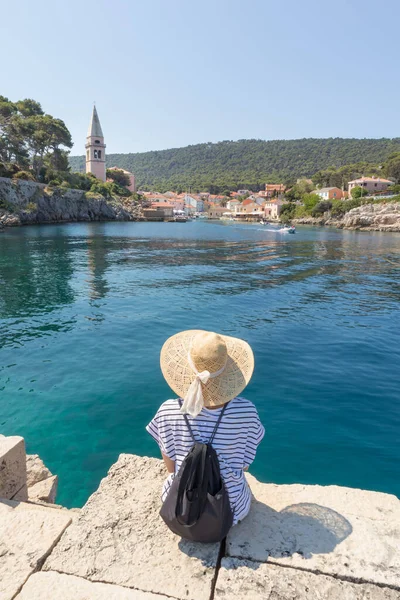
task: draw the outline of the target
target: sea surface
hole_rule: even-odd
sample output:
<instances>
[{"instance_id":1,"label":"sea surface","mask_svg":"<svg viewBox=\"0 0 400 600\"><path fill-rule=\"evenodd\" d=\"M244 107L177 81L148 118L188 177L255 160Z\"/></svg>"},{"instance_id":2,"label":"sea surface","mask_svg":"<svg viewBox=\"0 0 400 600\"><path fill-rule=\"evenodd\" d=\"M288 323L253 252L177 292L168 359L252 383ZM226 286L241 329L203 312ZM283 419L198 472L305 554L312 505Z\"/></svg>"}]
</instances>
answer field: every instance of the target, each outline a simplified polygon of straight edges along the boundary
<instances>
[{"instance_id":1,"label":"sea surface","mask_svg":"<svg viewBox=\"0 0 400 600\"><path fill-rule=\"evenodd\" d=\"M144 428L162 402L173 396L159 369L159 351L165 339L178 331L193 328L207 329L246 339L254 349L256 366L253 378L244 394L256 404L267 432L251 471L264 482L343 485L400 494L400 235L300 227L294 237L257 225L198 221L186 223L111 223L50 225L8 229L0 235L0 433L25 436L28 453L38 453L60 480L58 502L70 507L83 505L121 452L158 456L158 449Z\"/></svg>"}]
</instances>

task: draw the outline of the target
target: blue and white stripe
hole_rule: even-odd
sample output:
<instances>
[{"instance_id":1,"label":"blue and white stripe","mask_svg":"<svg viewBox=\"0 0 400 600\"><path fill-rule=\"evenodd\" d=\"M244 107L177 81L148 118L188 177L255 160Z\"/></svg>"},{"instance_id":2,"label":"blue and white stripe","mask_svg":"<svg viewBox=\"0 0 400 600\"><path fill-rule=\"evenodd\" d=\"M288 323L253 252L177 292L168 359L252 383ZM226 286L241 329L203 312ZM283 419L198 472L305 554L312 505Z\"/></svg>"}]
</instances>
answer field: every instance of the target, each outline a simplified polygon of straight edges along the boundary
<instances>
[{"instance_id":1,"label":"blue and white stripe","mask_svg":"<svg viewBox=\"0 0 400 600\"><path fill-rule=\"evenodd\" d=\"M221 474L225 484L234 516L234 525L249 513L251 501L251 493L244 475L244 468L248 467L254 460L257 448L265 433L254 404L245 398L238 397L229 402L215 436L213 446L219 458ZM193 445L193 441L188 430L177 399L171 399L163 403L152 420L146 428L158 444L162 453L175 462L175 473L179 471L181 464ZM196 440L203 443L208 443L214 427L222 408L214 410L203 408L199 415L194 418L188 415L189 422ZM170 474L164 484L162 494L163 502L166 497L175 474Z\"/></svg>"}]
</instances>

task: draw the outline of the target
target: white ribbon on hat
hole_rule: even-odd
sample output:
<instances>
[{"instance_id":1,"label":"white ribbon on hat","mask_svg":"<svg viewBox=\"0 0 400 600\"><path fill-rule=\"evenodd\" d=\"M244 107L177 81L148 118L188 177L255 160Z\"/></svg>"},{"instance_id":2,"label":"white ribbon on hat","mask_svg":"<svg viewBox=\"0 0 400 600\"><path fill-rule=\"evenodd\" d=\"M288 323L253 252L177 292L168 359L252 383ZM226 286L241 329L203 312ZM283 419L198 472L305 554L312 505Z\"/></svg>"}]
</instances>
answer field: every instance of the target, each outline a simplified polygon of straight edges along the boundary
<instances>
[{"instance_id":1,"label":"white ribbon on hat","mask_svg":"<svg viewBox=\"0 0 400 600\"><path fill-rule=\"evenodd\" d=\"M193 417L196 417L201 411L204 406L204 402L202 390L202 384L206 384L210 378L214 378L222 374L226 366L226 362L222 368L212 374L207 370L200 372L197 371L195 364L194 364L189 351L188 356L188 363L192 370L195 374L195 378L192 382L187 392L182 406L180 412L184 414L189 414Z\"/></svg>"}]
</instances>

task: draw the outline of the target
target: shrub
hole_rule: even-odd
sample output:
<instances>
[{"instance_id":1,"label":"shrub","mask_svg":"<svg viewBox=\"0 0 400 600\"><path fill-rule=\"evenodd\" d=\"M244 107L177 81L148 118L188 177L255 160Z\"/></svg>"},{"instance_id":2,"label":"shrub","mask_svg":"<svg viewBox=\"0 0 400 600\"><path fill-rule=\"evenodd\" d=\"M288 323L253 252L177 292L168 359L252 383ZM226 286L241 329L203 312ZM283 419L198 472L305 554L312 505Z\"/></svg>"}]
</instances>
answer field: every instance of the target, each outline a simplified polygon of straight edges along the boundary
<instances>
[{"instance_id":1,"label":"shrub","mask_svg":"<svg viewBox=\"0 0 400 600\"><path fill-rule=\"evenodd\" d=\"M311 213L313 217L318 217L322 215L328 211L331 210L332 206L332 202L328 201L321 201L312 209Z\"/></svg>"},{"instance_id":2,"label":"shrub","mask_svg":"<svg viewBox=\"0 0 400 600\"><path fill-rule=\"evenodd\" d=\"M313 208L319 203L321 199L319 195L311 193L307 193L302 196L302 201L308 213L310 214Z\"/></svg>"},{"instance_id":3,"label":"shrub","mask_svg":"<svg viewBox=\"0 0 400 600\"><path fill-rule=\"evenodd\" d=\"M98 180L90 186L90 191L101 195L107 198L111 198L113 196L117 196L126 197L130 196L131 192L125 188L115 183L108 182L104 183Z\"/></svg>"},{"instance_id":4,"label":"shrub","mask_svg":"<svg viewBox=\"0 0 400 600\"><path fill-rule=\"evenodd\" d=\"M126 187L130 185L130 177L123 171L119 169L107 169L106 172L106 177L113 180L114 182L115 183L123 187Z\"/></svg>"},{"instance_id":5,"label":"shrub","mask_svg":"<svg viewBox=\"0 0 400 600\"><path fill-rule=\"evenodd\" d=\"M37 204L33 202L30 202L26 205L25 210L27 212L35 212L37 209Z\"/></svg>"},{"instance_id":6,"label":"shrub","mask_svg":"<svg viewBox=\"0 0 400 600\"><path fill-rule=\"evenodd\" d=\"M35 181L33 174L28 171L19 171L13 175L13 179L22 180Z\"/></svg>"},{"instance_id":7,"label":"shrub","mask_svg":"<svg viewBox=\"0 0 400 600\"><path fill-rule=\"evenodd\" d=\"M355 186L357 187L352 188L351 192L351 196L353 199L357 199L368 195L368 191L364 188L359 186Z\"/></svg>"},{"instance_id":8,"label":"shrub","mask_svg":"<svg viewBox=\"0 0 400 600\"><path fill-rule=\"evenodd\" d=\"M301 218L305 217L310 215L309 214L306 209L305 206L297 205L294 213L294 217L297 218Z\"/></svg>"},{"instance_id":9,"label":"shrub","mask_svg":"<svg viewBox=\"0 0 400 600\"><path fill-rule=\"evenodd\" d=\"M293 203L288 202L282 205L280 214L281 218L283 217L291 219L292 218L294 214L296 209L296 205Z\"/></svg>"}]
</instances>

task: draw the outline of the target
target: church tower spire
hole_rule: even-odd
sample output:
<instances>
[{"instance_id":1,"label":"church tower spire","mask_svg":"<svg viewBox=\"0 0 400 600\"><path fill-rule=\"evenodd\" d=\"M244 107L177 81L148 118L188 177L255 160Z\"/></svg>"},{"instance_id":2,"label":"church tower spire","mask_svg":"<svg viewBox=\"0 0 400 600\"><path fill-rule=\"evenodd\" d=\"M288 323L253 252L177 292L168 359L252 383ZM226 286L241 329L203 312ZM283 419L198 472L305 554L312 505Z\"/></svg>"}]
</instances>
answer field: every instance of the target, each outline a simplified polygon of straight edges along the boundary
<instances>
[{"instance_id":1,"label":"church tower spire","mask_svg":"<svg viewBox=\"0 0 400 600\"><path fill-rule=\"evenodd\" d=\"M104 143L104 138L97 111L95 105L94 105L87 135L85 149L86 147L86 173L91 173L104 182L106 181L106 174L105 151L106 146Z\"/></svg>"}]
</instances>

